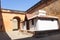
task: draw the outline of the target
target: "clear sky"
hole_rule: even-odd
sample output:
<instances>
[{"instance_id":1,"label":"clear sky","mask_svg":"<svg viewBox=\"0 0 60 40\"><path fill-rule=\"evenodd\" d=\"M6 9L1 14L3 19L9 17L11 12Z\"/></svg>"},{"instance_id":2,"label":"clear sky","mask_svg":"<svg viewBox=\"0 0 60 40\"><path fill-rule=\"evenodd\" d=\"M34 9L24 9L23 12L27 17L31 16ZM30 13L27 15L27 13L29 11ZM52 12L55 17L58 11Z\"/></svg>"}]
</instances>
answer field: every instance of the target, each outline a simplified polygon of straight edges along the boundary
<instances>
[{"instance_id":1,"label":"clear sky","mask_svg":"<svg viewBox=\"0 0 60 40\"><path fill-rule=\"evenodd\" d=\"M5 8L9 9L18 10L25 11L31 7L35 4L41 0L1 0L1 7L7 9Z\"/></svg>"}]
</instances>

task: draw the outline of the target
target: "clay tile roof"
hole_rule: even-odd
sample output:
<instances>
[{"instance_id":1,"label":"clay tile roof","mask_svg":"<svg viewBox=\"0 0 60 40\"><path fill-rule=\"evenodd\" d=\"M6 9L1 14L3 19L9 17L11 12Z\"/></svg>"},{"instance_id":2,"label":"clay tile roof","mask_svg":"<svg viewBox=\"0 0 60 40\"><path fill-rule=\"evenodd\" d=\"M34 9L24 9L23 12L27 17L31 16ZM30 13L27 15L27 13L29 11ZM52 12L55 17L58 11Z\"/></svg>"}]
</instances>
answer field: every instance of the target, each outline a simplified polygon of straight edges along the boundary
<instances>
[{"instance_id":1,"label":"clay tile roof","mask_svg":"<svg viewBox=\"0 0 60 40\"><path fill-rule=\"evenodd\" d=\"M36 14L26 14L28 20L29 19L36 17Z\"/></svg>"}]
</instances>

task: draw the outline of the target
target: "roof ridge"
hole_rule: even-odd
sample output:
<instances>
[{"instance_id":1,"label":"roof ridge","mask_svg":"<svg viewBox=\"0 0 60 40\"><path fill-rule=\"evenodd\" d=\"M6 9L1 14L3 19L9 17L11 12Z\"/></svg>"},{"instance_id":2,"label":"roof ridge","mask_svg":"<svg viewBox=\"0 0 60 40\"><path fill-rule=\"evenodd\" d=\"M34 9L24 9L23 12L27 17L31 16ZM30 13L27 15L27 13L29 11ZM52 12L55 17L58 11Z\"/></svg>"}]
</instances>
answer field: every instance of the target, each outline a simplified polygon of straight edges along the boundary
<instances>
[{"instance_id":1,"label":"roof ridge","mask_svg":"<svg viewBox=\"0 0 60 40\"><path fill-rule=\"evenodd\" d=\"M1 8L1 10L8 10L16 12L26 12L24 11L15 10L9 9Z\"/></svg>"}]
</instances>

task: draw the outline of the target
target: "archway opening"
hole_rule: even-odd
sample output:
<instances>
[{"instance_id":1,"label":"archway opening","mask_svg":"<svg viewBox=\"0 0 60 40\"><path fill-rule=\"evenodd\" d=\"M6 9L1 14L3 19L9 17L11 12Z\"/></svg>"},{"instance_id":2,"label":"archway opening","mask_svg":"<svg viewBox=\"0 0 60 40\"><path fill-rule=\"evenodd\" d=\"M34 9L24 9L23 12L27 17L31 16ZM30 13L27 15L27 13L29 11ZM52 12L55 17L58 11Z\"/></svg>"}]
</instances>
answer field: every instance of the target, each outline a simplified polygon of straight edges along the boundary
<instances>
[{"instance_id":1,"label":"archway opening","mask_svg":"<svg viewBox=\"0 0 60 40\"><path fill-rule=\"evenodd\" d=\"M13 31L21 29L20 28L20 18L18 17L14 17L13 20Z\"/></svg>"}]
</instances>

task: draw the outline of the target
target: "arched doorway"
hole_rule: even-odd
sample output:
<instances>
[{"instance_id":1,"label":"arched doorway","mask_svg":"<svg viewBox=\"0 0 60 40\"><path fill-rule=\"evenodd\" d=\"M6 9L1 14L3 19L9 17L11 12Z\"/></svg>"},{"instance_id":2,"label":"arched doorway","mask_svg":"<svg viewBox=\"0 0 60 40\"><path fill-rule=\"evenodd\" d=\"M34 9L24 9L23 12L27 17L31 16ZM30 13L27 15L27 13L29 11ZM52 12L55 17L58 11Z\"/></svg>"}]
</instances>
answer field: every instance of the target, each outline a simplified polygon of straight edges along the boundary
<instances>
[{"instance_id":1,"label":"arched doorway","mask_svg":"<svg viewBox=\"0 0 60 40\"><path fill-rule=\"evenodd\" d=\"M19 30L20 28L20 18L18 17L14 17L13 20L13 31Z\"/></svg>"}]
</instances>

